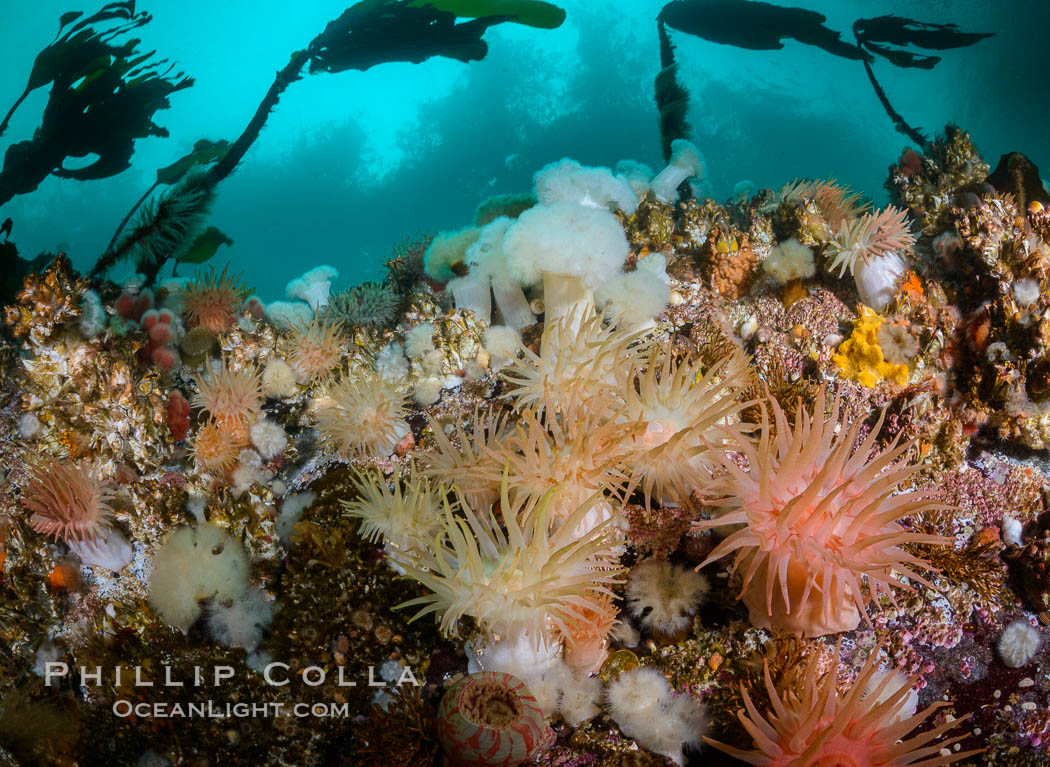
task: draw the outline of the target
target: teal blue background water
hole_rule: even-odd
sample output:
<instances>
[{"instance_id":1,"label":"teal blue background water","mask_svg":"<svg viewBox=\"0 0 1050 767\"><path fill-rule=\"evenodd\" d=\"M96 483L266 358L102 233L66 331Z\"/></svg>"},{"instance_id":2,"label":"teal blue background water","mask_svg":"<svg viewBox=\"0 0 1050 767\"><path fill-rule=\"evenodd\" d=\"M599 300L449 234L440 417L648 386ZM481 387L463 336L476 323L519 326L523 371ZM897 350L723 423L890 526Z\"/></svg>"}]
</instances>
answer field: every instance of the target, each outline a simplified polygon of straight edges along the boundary
<instances>
[{"instance_id":1,"label":"teal blue background water","mask_svg":"<svg viewBox=\"0 0 1050 767\"><path fill-rule=\"evenodd\" d=\"M563 156L605 166L627 157L661 167L655 109L650 93L660 60L654 20L663 2L566 0L567 22L554 32L504 25L488 31L489 56L479 63L431 60L423 65L385 64L364 72L309 76L290 87L240 169L222 185L211 221L236 241L216 257L219 266L228 261L267 299L283 298L284 284L313 265L326 262L340 269L339 287L381 277L393 243L405 235L466 225L478 203L492 193L529 190L533 171ZM91 267L126 210L152 182L156 169L185 154L199 137L235 140L291 51L302 47L347 6L337 0L278 2L267 0L141 0L155 18L141 33L144 49L156 48L197 79L194 88L174 94L171 108L156 116L172 137L139 142L132 169L112 179L83 183L50 179L37 190L0 208L0 218L14 218L14 240L25 257L61 246L81 269ZM692 92L693 138L707 158L710 194L725 199L741 179L774 188L796 177L835 177L882 203L886 169L906 144L881 109L861 65L789 40L781 51L748 51L717 45L672 31L684 80ZM934 71L897 69L880 60L875 69L898 111L930 133L952 120L971 131L989 163L1011 149L1025 152L1050 175L1050 109L1043 44L1050 31L1050 4L1035 0L992 2L985 0L798 0L790 4L822 12L845 37L854 19L893 12L929 21L955 21L968 31L995 31L997 36L966 49L948 52ZM97 7L49 0L23 4L1 0L0 112L20 94L36 52L52 40L62 11ZM0 141L0 150L31 135L47 98L42 89L25 103Z\"/></svg>"}]
</instances>

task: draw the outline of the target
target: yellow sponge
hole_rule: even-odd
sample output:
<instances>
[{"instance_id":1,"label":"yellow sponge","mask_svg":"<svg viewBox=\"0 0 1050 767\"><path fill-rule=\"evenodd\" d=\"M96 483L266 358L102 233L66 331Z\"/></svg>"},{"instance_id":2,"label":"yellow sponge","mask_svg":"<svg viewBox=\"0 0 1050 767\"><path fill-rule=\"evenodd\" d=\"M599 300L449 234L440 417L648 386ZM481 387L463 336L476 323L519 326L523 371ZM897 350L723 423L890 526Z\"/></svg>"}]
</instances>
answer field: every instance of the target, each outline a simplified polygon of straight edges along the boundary
<instances>
[{"instance_id":1,"label":"yellow sponge","mask_svg":"<svg viewBox=\"0 0 1050 767\"><path fill-rule=\"evenodd\" d=\"M878 341L877 334L884 321L875 311L862 305L860 317L856 321L851 336L840 345L833 359L840 372L844 377L854 380L867 387L874 388L880 381L887 380L901 386L907 385L909 377L909 370L907 366L887 362Z\"/></svg>"}]
</instances>

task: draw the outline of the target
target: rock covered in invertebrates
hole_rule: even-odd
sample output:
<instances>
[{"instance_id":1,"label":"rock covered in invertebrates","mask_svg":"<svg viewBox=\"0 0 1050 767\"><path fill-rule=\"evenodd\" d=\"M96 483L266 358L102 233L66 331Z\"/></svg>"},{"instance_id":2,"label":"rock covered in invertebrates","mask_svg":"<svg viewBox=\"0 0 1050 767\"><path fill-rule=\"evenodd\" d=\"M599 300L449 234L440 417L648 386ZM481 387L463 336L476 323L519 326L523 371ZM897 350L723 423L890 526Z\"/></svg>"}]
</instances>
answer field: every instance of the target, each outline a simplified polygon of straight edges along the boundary
<instances>
[{"instance_id":1,"label":"rock covered in invertebrates","mask_svg":"<svg viewBox=\"0 0 1050 767\"><path fill-rule=\"evenodd\" d=\"M451 764L457 767L513 767L528 761L553 744L554 732L546 726L543 714L535 698L523 681L510 674L499 672L481 672L465 676L451 685L442 699L438 712L439 739Z\"/></svg>"}]
</instances>

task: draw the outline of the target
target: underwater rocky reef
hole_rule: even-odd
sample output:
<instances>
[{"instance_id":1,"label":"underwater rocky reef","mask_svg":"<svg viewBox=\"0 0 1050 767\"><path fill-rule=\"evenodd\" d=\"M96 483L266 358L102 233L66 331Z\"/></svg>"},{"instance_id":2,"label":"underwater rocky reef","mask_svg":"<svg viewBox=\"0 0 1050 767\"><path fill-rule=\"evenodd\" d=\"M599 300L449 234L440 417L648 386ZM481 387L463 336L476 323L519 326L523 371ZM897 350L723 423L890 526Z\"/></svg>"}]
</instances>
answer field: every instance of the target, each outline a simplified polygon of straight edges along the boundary
<instances>
[{"instance_id":1,"label":"underwater rocky reef","mask_svg":"<svg viewBox=\"0 0 1050 767\"><path fill-rule=\"evenodd\" d=\"M892 204L881 210L833 180L803 180L722 203L693 196L704 169L699 149L677 138L661 171L625 160L609 170L563 160L538 170L528 194L480 200L475 222L394 245L385 280L338 290L338 269L319 264L288 285L286 301L266 302L251 293L250 278L212 267L187 277L116 282L79 275L61 252L27 275L4 312L0 408L0 764L571 765L1045 765L1050 722L1047 448L1050 443L1050 197L1023 155L1004 155L993 171L962 129L950 125L921 153L907 148L887 174Z\"/></svg>"}]
</instances>

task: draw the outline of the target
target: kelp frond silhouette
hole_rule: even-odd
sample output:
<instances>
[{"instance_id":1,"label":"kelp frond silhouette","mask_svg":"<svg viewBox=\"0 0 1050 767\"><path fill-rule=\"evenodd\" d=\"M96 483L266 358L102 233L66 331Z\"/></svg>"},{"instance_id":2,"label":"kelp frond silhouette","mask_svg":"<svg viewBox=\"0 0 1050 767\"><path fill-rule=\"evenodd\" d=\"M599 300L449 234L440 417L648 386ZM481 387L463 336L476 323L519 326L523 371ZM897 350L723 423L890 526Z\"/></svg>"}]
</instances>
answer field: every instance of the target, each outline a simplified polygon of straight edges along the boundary
<instances>
[{"instance_id":1,"label":"kelp frond silhouette","mask_svg":"<svg viewBox=\"0 0 1050 767\"><path fill-rule=\"evenodd\" d=\"M712 42L754 50L775 50L783 48L783 40L790 39L820 48L842 58L862 61L877 96L898 130L924 148L928 145L928 139L918 130L910 126L893 107L875 76L872 65L875 58L881 58L898 67L931 69L941 60L939 56L909 51L907 47L929 50L945 50L972 45L993 34L960 32L956 25L924 22L892 15L857 20L853 25L855 44L842 40L840 33L826 26L826 16L810 10L776 5L758 0L672 0L658 13L658 23Z\"/></svg>"},{"instance_id":2,"label":"kelp frond silhouette","mask_svg":"<svg viewBox=\"0 0 1050 767\"><path fill-rule=\"evenodd\" d=\"M155 51L139 53L137 39L116 40L152 20L147 12L136 12L134 1L107 3L100 11L81 20L79 11L62 14L57 38L37 55L25 89L0 125L0 132L6 128L11 116L29 93L50 83L51 90L41 123L30 140L14 143L6 150L0 177L0 205L17 195L33 191L49 175L78 180L98 179L112 176L130 167L135 139L169 134L152 120L155 113L170 106L169 95L192 85L194 81L165 59L155 59ZM98 158L81 168L67 168L64 164L69 157L86 157L93 154Z\"/></svg>"},{"instance_id":3,"label":"kelp frond silhouette","mask_svg":"<svg viewBox=\"0 0 1050 767\"><path fill-rule=\"evenodd\" d=\"M117 235L91 271L97 277L126 255L138 252L140 268L152 279L165 261L186 253L198 236L217 184L232 173L254 143L287 87L303 77L304 67L311 74L322 72L337 73L353 69L363 71L385 62L421 62L438 55L466 62L484 58L488 47L482 38L488 27L508 21L541 28L557 28L565 18L564 10L541 0L361 0L332 21L304 49L293 52L278 73L242 134L230 145L198 147L207 155L192 162L210 162L210 167L196 166L177 184L163 195L157 204L145 207L132 231L117 243ZM158 181L143 197L143 201L162 181L158 172ZM226 240L215 235L214 243Z\"/></svg>"},{"instance_id":4,"label":"kelp frond silhouette","mask_svg":"<svg viewBox=\"0 0 1050 767\"><path fill-rule=\"evenodd\" d=\"M687 118L690 99L688 91L678 78L678 67L673 46L662 21L658 21L658 29L661 57L661 69L654 81L654 95L659 114L659 123L662 151L665 162L669 162L671 155L671 143L676 139L687 139L692 131Z\"/></svg>"}]
</instances>

